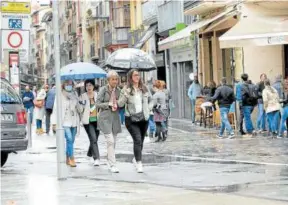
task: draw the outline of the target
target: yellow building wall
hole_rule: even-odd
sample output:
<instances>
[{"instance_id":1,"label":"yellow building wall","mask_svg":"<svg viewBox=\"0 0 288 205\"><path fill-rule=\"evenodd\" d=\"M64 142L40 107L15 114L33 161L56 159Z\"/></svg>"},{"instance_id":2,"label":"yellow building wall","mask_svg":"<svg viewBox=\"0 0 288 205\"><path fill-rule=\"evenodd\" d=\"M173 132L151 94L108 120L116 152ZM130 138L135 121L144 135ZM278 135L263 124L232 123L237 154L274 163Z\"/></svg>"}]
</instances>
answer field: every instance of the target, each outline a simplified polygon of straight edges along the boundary
<instances>
[{"instance_id":1,"label":"yellow building wall","mask_svg":"<svg viewBox=\"0 0 288 205\"><path fill-rule=\"evenodd\" d=\"M260 80L260 76L262 73L266 73L269 79L273 82L274 82L276 76L284 73L283 50L283 45L278 45L276 46L258 46L245 47L243 48L244 56L244 72L248 74L253 83L255 83L259 81Z\"/></svg>"},{"instance_id":2,"label":"yellow building wall","mask_svg":"<svg viewBox=\"0 0 288 205\"><path fill-rule=\"evenodd\" d=\"M131 31L136 30L140 28L142 24L142 1L140 0L131 0L130 3L130 11L131 27Z\"/></svg>"}]
</instances>

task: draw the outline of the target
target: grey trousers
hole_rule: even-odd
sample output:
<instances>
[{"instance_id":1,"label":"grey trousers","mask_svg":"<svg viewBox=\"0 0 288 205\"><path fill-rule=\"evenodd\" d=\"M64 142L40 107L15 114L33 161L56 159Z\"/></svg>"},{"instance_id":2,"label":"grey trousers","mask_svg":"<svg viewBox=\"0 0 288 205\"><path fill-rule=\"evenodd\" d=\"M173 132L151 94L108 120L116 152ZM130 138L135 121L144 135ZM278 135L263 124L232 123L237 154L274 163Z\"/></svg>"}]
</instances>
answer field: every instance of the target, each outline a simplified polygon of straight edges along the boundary
<instances>
[{"instance_id":1,"label":"grey trousers","mask_svg":"<svg viewBox=\"0 0 288 205\"><path fill-rule=\"evenodd\" d=\"M97 128L97 122L91 122L87 125L84 125L84 127L86 131L89 138L90 143L88 151L87 156L92 157L93 157L94 160L99 159L100 159L99 147L98 146L99 130Z\"/></svg>"}]
</instances>

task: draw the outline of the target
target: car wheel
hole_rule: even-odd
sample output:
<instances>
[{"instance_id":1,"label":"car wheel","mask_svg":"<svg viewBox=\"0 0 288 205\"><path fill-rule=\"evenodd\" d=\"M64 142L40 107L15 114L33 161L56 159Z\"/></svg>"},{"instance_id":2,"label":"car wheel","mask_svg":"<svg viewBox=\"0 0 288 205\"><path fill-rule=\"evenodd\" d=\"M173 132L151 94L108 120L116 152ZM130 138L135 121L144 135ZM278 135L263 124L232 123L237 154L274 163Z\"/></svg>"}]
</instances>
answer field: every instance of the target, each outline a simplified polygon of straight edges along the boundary
<instances>
[{"instance_id":1,"label":"car wheel","mask_svg":"<svg viewBox=\"0 0 288 205\"><path fill-rule=\"evenodd\" d=\"M8 158L8 153L6 152L1 152L1 167L5 164Z\"/></svg>"}]
</instances>

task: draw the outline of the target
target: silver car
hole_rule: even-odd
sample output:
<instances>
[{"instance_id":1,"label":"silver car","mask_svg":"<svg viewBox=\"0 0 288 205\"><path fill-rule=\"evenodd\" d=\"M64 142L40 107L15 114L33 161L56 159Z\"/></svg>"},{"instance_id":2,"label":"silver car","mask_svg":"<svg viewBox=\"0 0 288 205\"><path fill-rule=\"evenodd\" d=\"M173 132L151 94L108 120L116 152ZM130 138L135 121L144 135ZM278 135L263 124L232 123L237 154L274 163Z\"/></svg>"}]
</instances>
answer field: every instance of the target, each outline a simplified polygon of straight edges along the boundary
<instances>
[{"instance_id":1,"label":"silver car","mask_svg":"<svg viewBox=\"0 0 288 205\"><path fill-rule=\"evenodd\" d=\"M28 139L26 135L26 122L27 124L26 113L22 101L18 94L6 79L1 78L0 84L1 82L0 99L1 103L0 107L1 115L1 168L5 164L8 158L9 153L24 150L26 150L28 145Z\"/></svg>"}]
</instances>

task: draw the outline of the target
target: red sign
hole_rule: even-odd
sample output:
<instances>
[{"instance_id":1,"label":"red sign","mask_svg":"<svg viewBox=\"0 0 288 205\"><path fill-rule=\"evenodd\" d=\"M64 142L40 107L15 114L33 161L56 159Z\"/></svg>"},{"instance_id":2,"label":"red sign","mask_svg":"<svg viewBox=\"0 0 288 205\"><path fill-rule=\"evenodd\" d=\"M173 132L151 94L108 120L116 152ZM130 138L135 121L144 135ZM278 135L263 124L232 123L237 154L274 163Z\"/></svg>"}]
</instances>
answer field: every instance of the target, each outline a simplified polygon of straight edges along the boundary
<instances>
[{"instance_id":1,"label":"red sign","mask_svg":"<svg viewBox=\"0 0 288 205\"><path fill-rule=\"evenodd\" d=\"M18 66L19 58L19 54L14 53L10 53L9 56L9 65L11 68L13 64L17 64L15 65Z\"/></svg>"},{"instance_id":2,"label":"red sign","mask_svg":"<svg viewBox=\"0 0 288 205\"><path fill-rule=\"evenodd\" d=\"M8 36L8 42L9 46L13 48L17 48L21 46L23 41L22 35L18 32L14 31L16 32L11 32Z\"/></svg>"}]
</instances>

